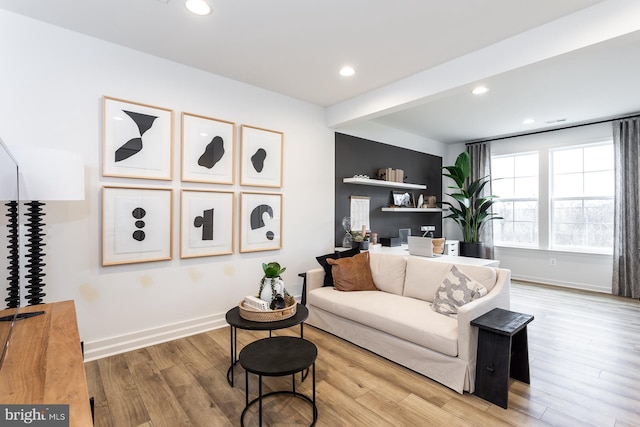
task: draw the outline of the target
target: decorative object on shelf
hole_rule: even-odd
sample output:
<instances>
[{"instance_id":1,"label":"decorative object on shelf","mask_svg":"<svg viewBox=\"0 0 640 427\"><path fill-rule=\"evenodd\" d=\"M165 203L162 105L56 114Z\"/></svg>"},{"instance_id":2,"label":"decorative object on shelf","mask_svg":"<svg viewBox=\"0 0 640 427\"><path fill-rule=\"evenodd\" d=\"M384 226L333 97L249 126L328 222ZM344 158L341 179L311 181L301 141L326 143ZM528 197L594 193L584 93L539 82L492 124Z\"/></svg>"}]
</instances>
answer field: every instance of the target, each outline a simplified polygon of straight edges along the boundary
<instances>
[{"instance_id":1,"label":"decorative object on shelf","mask_svg":"<svg viewBox=\"0 0 640 427\"><path fill-rule=\"evenodd\" d=\"M284 286L284 282L281 277L281 275L286 269L286 267L281 267L279 263L275 262L271 262L267 264L263 263L262 266L264 274L260 282L260 285L257 297L271 304L277 296L289 295Z\"/></svg>"},{"instance_id":2,"label":"decorative object on shelf","mask_svg":"<svg viewBox=\"0 0 640 427\"><path fill-rule=\"evenodd\" d=\"M29 200L25 204L27 208L27 249L26 277L29 283L26 287L29 291L26 296L29 305L42 304L45 294L42 290L45 285L43 268L46 264L42 261L45 255L43 251L45 234L43 230L44 224L42 218L45 214L43 210L44 202L84 200L84 165L80 156L71 152L41 148L20 146L11 148L19 167L20 187L19 191L21 200Z\"/></svg>"},{"instance_id":3,"label":"decorative object on shelf","mask_svg":"<svg viewBox=\"0 0 640 427\"><path fill-rule=\"evenodd\" d=\"M233 192L228 192L201 190L193 190L181 189L181 216L180 220L181 240L181 258L188 258L208 256L225 255L234 253L234 237L233 239L235 198Z\"/></svg>"},{"instance_id":4,"label":"decorative object on shelf","mask_svg":"<svg viewBox=\"0 0 640 427\"><path fill-rule=\"evenodd\" d=\"M416 207L419 208L423 208L425 203L424 202L424 197L421 193L418 198L417 205Z\"/></svg>"},{"instance_id":5,"label":"decorative object on shelf","mask_svg":"<svg viewBox=\"0 0 640 427\"><path fill-rule=\"evenodd\" d=\"M168 260L172 259L172 189L103 186L102 192L102 206L103 210L102 225L103 244L102 255L102 266Z\"/></svg>"},{"instance_id":6,"label":"decorative object on shelf","mask_svg":"<svg viewBox=\"0 0 640 427\"><path fill-rule=\"evenodd\" d=\"M405 178L404 174L404 170L400 169L386 168L380 168L377 172L377 178L380 180L401 183L403 183Z\"/></svg>"},{"instance_id":7,"label":"decorative object on shelf","mask_svg":"<svg viewBox=\"0 0 640 427\"><path fill-rule=\"evenodd\" d=\"M430 208L436 208L437 206L437 200L436 196L428 196L426 206L423 207Z\"/></svg>"},{"instance_id":8,"label":"decorative object on shelf","mask_svg":"<svg viewBox=\"0 0 640 427\"><path fill-rule=\"evenodd\" d=\"M447 187L455 191L446 195L451 197L457 202L457 206L449 202L442 202L443 206L448 204L450 213L443 218L451 218L462 228L463 240L460 244L460 251L463 256L481 257L482 251L482 244L479 240L481 230L489 221L503 218L490 211L497 197L493 195L481 197L484 186L489 182L490 177L486 176L473 181L469 183L470 169L470 155L465 151L458 156L454 165L442 167L449 173L443 173L443 176L453 179L456 185Z\"/></svg>"},{"instance_id":9,"label":"decorative object on shelf","mask_svg":"<svg viewBox=\"0 0 640 427\"><path fill-rule=\"evenodd\" d=\"M278 188L282 186L283 150L283 140L284 134L281 132L245 125L241 125L241 164L240 181L241 185L265 187L274 187Z\"/></svg>"},{"instance_id":10,"label":"decorative object on shelf","mask_svg":"<svg viewBox=\"0 0 640 427\"><path fill-rule=\"evenodd\" d=\"M242 192L240 195L240 252L252 252L274 250L282 249L282 194Z\"/></svg>"},{"instance_id":11,"label":"decorative object on shelf","mask_svg":"<svg viewBox=\"0 0 640 427\"><path fill-rule=\"evenodd\" d=\"M415 199L413 193L409 192L397 191L392 191L392 207L415 208Z\"/></svg>"},{"instance_id":12,"label":"decorative object on shelf","mask_svg":"<svg viewBox=\"0 0 640 427\"><path fill-rule=\"evenodd\" d=\"M351 232L352 222L352 218L350 217L343 217L342 221L342 225L345 232L345 235L342 242L342 246L346 248L351 248L352 246L352 237Z\"/></svg>"},{"instance_id":13,"label":"decorative object on shelf","mask_svg":"<svg viewBox=\"0 0 640 427\"><path fill-rule=\"evenodd\" d=\"M369 179L371 178L367 175L365 174L361 175L357 174L353 176L353 178L358 179Z\"/></svg>"},{"instance_id":14,"label":"decorative object on shelf","mask_svg":"<svg viewBox=\"0 0 640 427\"><path fill-rule=\"evenodd\" d=\"M182 112L182 139L181 180L185 182L195 182L221 184L234 184L235 145L235 123L223 120Z\"/></svg>"},{"instance_id":15,"label":"decorative object on shelf","mask_svg":"<svg viewBox=\"0 0 640 427\"><path fill-rule=\"evenodd\" d=\"M103 165L102 176L133 178L165 180L171 180L173 175L173 110L104 96L103 101Z\"/></svg>"}]
</instances>

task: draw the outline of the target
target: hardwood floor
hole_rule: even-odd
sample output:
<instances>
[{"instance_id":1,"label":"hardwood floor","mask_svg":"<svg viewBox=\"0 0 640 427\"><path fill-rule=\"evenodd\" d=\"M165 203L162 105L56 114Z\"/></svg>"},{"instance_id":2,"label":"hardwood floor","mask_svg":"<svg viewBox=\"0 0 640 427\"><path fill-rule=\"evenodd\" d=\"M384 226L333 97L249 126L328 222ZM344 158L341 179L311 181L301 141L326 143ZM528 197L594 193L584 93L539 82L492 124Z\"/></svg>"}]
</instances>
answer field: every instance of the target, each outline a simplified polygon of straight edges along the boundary
<instances>
[{"instance_id":1,"label":"hardwood floor","mask_svg":"<svg viewBox=\"0 0 640 427\"><path fill-rule=\"evenodd\" d=\"M530 284L514 283L512 287L512 310L532 314L536 319L528 326L531 385L511 380L509 395L509 406L506 410L467 393L461 395L431 380L313 327L305 326L305 338L315 343L319 350L316 366L316 388L319 413L317 426L540 426L640 426L640 301ZM229 361L229 332L227 327L209 332L91 362L85 364L90 394L95 397L95 425L99 427L144 426L237 426L245 402L243 368L236 369L235 387L230 387L225 379ZM264 426L307 426L312 418L309 403L291 397L281 396L264 400ZM265 391L290 388L291 376L280 378L267 378L264 382ZM238 331L239 347L267 334ZM300 384L298 378L297 390L309 395L311 390L309 379ZM257 413L253 410L244 418L247 425L257 425ZM298 335L299 327L278 331L274 335ZM250 390L254 398L257 394L257 378L250 376Z\"/></svg>"}]
</instances>

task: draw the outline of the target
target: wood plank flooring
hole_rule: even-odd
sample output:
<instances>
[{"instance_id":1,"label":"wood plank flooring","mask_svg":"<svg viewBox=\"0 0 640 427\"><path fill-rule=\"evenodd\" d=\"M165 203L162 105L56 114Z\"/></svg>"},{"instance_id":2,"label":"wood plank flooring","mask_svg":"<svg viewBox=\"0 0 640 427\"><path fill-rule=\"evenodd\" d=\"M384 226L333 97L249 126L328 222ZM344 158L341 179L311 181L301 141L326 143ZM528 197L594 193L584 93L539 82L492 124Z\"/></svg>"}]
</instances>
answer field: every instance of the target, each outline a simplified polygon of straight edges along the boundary
<instances>
[{"instance_id":1,"label":"wood plank flooring","mask_svg":"<svg viewBox=\"0 0 640 427\"><path fill-rule=\"evenodd\" d=\"M511 292L512 310L532 314L536 317L528 327L531 377L531 386L512 379L509 394L509 406L506 410L467 393L461 395L429 379L313 327L305 326L305 338L315 343L319 350L316 366L316 388L319 417L316 425L332 427L423 426L640 426L640 301L524 283L513 283ZM95 397L95 425L99 427L148 426L238 426L245 402L244 371L240 366L235 371L235 387L230 387L225 379L229 363L229 328L217 330L90 362L85 364L90 394ZM310 405L302 400L286 396L265 399L263 422L270 426L308 426L311 419ZM264 379L265 392L291 388L289 377ZM268 334L238 331L239 348ZM310 396L312 383L308 380L300 384L298 376L297 389ZM257 425L257 413L252 409L245 418L245 425ZM250 375L250 393L257 397L257 379ZM295 327L273 335L298 335L299 328Z\"/></svg>"}]
</instances>

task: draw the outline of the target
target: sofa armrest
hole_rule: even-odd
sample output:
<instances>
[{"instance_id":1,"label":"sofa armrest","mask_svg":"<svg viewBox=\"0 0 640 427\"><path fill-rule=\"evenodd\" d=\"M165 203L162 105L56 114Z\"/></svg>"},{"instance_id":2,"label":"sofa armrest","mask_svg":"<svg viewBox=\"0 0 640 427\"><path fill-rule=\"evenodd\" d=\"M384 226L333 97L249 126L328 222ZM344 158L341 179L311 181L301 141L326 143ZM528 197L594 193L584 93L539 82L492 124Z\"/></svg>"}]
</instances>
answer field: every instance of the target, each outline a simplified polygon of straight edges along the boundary
<instances>
[{"instance_id":1,"label":"sofa armrest","mask_svg":"<svg viewBox=\"0 0 640 427\"><path fill-rule=\"evenodd\" d=\"M509 309L510 305L510 284L511 270L496 268L496 283L494 287L486 296L459 307L457 318L458 320L458 357L463 360L470 361L476 358L477 347L478 329L470 325L471 321L495 308Z\"/></svg>"},{"instance_id":2,"label":"sofa armrest","mask_svg":"<svg viewBox=\"0 0 640 427\"><path fill-rule=\"evenodd\" d=\"M325 273L323 268L319 267L314 269L306 271L306 290L307 296L312 290L323 287L324 277Z\"/></svg>"}]
</instances>

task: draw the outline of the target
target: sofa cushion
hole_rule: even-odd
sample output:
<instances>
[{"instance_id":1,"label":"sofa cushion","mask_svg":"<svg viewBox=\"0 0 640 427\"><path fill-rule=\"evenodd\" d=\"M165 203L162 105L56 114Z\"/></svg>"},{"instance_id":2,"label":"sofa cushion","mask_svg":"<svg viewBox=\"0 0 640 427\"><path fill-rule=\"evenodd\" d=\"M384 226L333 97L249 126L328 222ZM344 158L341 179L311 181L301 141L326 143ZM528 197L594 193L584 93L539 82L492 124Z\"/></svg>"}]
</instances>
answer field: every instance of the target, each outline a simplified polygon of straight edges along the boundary
<instances>
[{"instance_id":1,"label":"sofa cushion","mask_svg":"<svg viewBox=\"0 0 640 427\"><path fill-rule=\"evenodd\" d=\"M406 274L403 295L428 301L433 302L437 290L441 284L444 277L449 271L453 264L437 261L427 258L410 256L407 260ZM490 267L456 264L457 268L468 276L481 284L489 291L495 286L496 278L496 270Z\"/></svg>"},{"instance_id":2,"label":"sofa cushion","mask_svg":"<svg viewBox=\"0 0 640 427\"><path fill-rule=\"evenodd\" d=\"M406 257L400 256L390 256L381 254L371 253L369 257L371 272L374 284L379 290L399 295L403 294L406 269Z\"/></svg>"},{"instance_id":3,"label":"sofa cushion","mask_svg":"<svg viewBox=\"0 0 640 427\"><path fill-rule=\"evenodd\" d=\"M450 271L446 274L438 290L431 306L433 310L439 313L451 316L457 315L459 307L466 304L487 294L487 289L482 285L460 271L455 265L451 265Z\"/></svg>"},{"instance_id":4,"label":"sofa cushion","mask_svg":"<svg viewBox=\"0 0 640 427\"><path fill-rule=\"evenodd\" d=\"M368 252L364 252L352 257L342 258L335 260L328 258L327 261L332 267L332 273L335 288L340 291L358 291L377 290L374 284L369 263L369 256Z\"/></svg>"},{"instance_id":5,"label":"sofa cushion","mask_svg":"<svg viewBox=\"0 0 640 427\"><path fill-rule=\"evenodd\" d=\"M398 337L416 344L450 356L458 356L458 340L457 319L439 314L430 309L428 302L384 292L367 291L359 292L339 292L331 288L324 287L312 290L308 296L307 304Z\"/></svg>"},{"instance_id":6,"label":"sofa cushion","mask_svg":"<svg viewBox=\"0 0 640 427\"><path fill-rule=\"evenodd\" d=\"M406 296L432 302L436 292L449 268L450 264L430 260L424 257L418 257L410 256L407 260L406 274L403 295Z\"/></svg>"}]
</instances>

